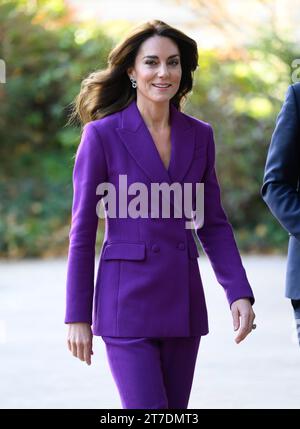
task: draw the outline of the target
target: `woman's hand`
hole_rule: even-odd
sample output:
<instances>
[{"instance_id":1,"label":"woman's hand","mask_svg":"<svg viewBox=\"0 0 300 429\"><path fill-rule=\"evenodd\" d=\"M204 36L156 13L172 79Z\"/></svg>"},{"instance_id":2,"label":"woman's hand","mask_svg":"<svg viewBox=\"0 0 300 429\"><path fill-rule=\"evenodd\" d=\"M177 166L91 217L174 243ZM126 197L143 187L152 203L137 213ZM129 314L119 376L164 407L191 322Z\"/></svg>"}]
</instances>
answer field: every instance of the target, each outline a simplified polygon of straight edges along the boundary
<instances>
[{"instance_id":1,"label":"woman's hand","mask_svg":"<svg viewBox=\"0 0 300 429\"><path fill-rule=\"evenodd\" d=\"M92 345L92 340L93 336L91 328L89 323L83 323L80 322L76 323L69 323L68 341L68 345L69 349L73 354L73 356L77 357L83 361L86 361L87 365L91 365L91 354L93 354Z\"/></svg>"},{"instance_id":2,"label":"woman's hand","mask_svg":"<svg viewBox=\"0 0 300 429\"><path fill-rule=\"evenodd\" d=\"M231 306L231 309L233 320L234 329L235 331L240 328L240 330L235 340L237 344L243 340L252 330L252 325L255 318L255 314L253 311L251 303L249 299L245 298L246 299L239 299L233 302ZM240 322L240 317L241 319L241 325Z\"/></svg>"}]
</instances>

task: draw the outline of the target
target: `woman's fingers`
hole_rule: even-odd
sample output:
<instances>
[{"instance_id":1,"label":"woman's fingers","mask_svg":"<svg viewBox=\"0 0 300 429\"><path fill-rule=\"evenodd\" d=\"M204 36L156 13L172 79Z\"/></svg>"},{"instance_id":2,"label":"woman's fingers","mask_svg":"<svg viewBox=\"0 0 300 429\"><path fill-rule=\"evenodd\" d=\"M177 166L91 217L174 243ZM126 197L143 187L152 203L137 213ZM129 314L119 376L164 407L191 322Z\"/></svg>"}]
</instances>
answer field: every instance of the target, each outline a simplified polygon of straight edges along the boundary
<instances>
[{"instance_id":1,"label":"woman's fingers","mask_svg":"<svg viewBox=\"0 0 300 429\"><path fill-rule=\"evenodd\" d=\"M237 343L238 343L244 339L245 339L248 334L252 332L252 327L255 316L254 312L250 313L248 313L241 316L241 329L238 336L235 339Z\"/></svg>"},{"instance_id":2,"label":"woman's fingers","mask_svg":"<svg viewBox=\"0 0 300 429\"><path fill-rule=\"evenodd\" d=\"M255 314L253 311L252 306L248 298L243 298L233 302L231 306L232 317L233 317L234 330L240 328L238 334L235 339L236 343L238 343L245 339L248 334L252 332L252 328L253 322L255 318Z\"/></svg>"},{"instance_id":3,"label":"woman's fingers","mask_svg":"<svg viewBox=\"0 0 300 429\"><path fill-rule=\"evenodd\" d=\"M89 366L91 363L91 354L93 354L92 345L92 340L93 338L89 324L85 323L75 323L70 325L68 337L68 349L72 352L73 356L78 358L83 361L85 361Z\"/></svg>"},{"instance_id":4,"label":"woman's fingers","mask_svg":"<svg viewBox=\"0 0 300 429\"><path fill-rule=\"evenodd\" d=\"M83 343L79 343L77 347L78 353L77 357L81 360L83 361L84 360L85 348L85 344Z\"/></svg>"},{"instance_id":5,"label":"woman's fingers","mask_svg":"<svg viewBox=\"0 0 300 429\"><path fill-rule=\"evenodd\" d=\"M249 325L249 331L252 332L252 327L254 320L256 316L255 317L254 311L251 315Z\"/></svg>"},{"instance_id":6,"label":"woman's fingers","mask_svg":"<svg viewBox=\"0 0 300 429\"><path fill-rule=\"evenodd\" d=\"M84 349L84 358L87 364L90 365L91 365L91 355L92 351L91 349L91 345L89 342Z\"/></svg>"},{"instance_id":7,"label":"woman's fingers","mask_svg":"<svg viewBox=\"0 0 300 429\"><path fill-rule=\"evenodd\" d=\"M77 357L77 344L75 342L71 342L71 351L74 357Z\"/></svg>"},{"instance_id":8,"label":"woman's fingers","mask_svg":"<svg viewBox=\"0 0 300 429\"><path fill-rule=\"evenodd\" d=\"M234 329L235 331L239 329L240 324L239 319L239 314L237 309L235 309L234 311L233 309L232 315L233 319L233 323Z\"/></svg>"},{"instance_id":9,"label":"woman's fingers","mask_svg":"<svg viewBox=\"0 0 300 429\"><path fill-rule=\"evenodd\" d=\"M242 341L248 335L249 331L249 324L250 314L242 314L241 317L241 326L238 334L236 338L235 339L236 343L238 343Z\"/></svg>"},{"instance_id":10,"label":"woman's fingers","mask_svg":"<svg viewBox=\"0 0 300 429\"><path fill-rule=\"evenodd\" d=\"M73 354L73 356L78 358L83 361L87 361L85 362L89 365L91 365L91 354L93 354L92 348L91 341L85 341L83 342L73 342L71 346L71 350Z\"/></svg>"}]
</instances>

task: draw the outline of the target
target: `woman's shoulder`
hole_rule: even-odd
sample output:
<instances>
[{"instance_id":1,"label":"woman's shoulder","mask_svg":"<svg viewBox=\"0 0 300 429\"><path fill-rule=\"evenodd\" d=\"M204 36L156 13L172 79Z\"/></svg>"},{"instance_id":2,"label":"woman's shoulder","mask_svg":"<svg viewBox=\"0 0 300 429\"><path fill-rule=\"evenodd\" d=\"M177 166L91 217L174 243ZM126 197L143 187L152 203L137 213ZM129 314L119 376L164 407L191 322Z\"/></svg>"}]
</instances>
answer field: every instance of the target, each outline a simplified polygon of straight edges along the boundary
<instances>
[{"instance_id":1,"label":"woman's shoulder","mask_svg":"<svg viewBox=\"0 0 300 429\"><path fill-rule=\"evenodd\" d=\"M112 129L117 127L119 122L119 112L115 112L101 118L91 121L84 125L87 127L95 128L99 131L103 130Z\"/></svg>"},{"instance_id":2,"label":"woman's shoulder","mask_svg":"<svg viewBox=\"0 0 300 429\"><path fill-rule=\"evenodd\" d=\"M201 131L206 133L210 131L212 129L212 125L208 122L186 113L182 112L186 119L192 126L196 126L200 132L202 132Z\"/></svg>"}]
</instances>

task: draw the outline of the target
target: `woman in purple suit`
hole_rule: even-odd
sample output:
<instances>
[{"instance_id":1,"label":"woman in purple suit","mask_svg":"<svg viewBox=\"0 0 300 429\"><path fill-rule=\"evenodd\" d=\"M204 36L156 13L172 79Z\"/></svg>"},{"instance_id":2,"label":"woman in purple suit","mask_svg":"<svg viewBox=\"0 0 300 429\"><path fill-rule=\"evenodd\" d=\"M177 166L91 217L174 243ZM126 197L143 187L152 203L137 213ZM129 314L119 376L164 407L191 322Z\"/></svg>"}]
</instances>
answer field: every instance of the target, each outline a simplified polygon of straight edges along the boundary
<instances>
[{"instance_id":1,"label":"woman in purple suit","mask_svg":"<svg viewBox=\"0 0 300 429\"><path fill-rule=\"evenodd\" d=\"M215 167L215 143L211 125L182 112L182 104L193 85L193 73L199 63L196 42L180 31L157 19L136 28L110 52L108 69L94 72L83 81L72 116L78 116L83 124L83 133L76 155L73 176L74 189L67 276L65 323L69 324L68 346L73 355L90 365L91 361L93 335L101 336L105 344L109 363L124 408L187 408L201 335L208 334L208 320L204 292L198 265L198 250L189 221L194 225L195 232L212 265L218 281L224 289L233 318L234 330L240 329L235 340L238 344L255 328L253 308L254 297L242 263L231 226L223 210ZM94 287L95 244L100 202L104 203L105 233ZM201 188L198 184L203 184L204 215L201 222L198 217Z\"/></svg>"}]
</instances>

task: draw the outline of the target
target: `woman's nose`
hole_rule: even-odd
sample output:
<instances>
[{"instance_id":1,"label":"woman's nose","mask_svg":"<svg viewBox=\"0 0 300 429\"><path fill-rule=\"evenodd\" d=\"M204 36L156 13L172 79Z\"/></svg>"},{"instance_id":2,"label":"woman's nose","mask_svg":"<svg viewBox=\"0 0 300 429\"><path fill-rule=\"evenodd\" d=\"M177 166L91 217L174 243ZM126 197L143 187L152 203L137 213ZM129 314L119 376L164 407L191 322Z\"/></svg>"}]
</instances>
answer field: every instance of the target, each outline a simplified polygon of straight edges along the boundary
<instances>
[{"instance_id":1,"label":"woman's nose","mask_svg":"<svg viewBox=\"0 0 300 429\"><path fill-rule=\"evenodd\" d=\"M158 76L163 76L168 75L168 69L167 65L163 64L159 67L158 74Z\"/></svg>"}]
</instances>

